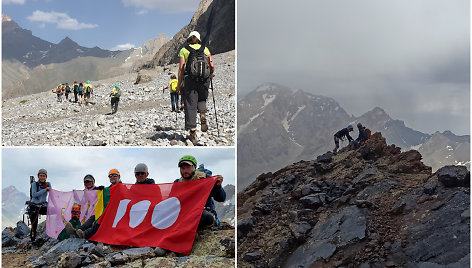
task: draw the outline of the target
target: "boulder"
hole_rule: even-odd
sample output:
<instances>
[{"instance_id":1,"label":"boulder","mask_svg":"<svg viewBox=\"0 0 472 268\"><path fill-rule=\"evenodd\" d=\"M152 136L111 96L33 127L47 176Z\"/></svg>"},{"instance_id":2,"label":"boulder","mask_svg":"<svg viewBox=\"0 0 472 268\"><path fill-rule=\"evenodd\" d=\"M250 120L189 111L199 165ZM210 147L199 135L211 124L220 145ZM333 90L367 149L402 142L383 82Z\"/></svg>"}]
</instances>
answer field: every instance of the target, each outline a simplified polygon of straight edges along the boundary
<instances>
[{"instance_id":1,"label":"boulder","mask_svg":"<svg viewBox=\"0 0 472 268\"><path fill-rule=\"evenodd\" d=\"M436 173L439 181L446 187L470 187L470 173L465 166L453 166L449 165L439 169Z\"/></svg>"},{"instance_id":2,"label":"boulder","mask_svg":"<svg viewBox=\"0 0 472 268\"><path fill-rule=\"evenodd\" d=\"M17 223L17 227L15 229L14 233L16 238L22 238L30 234L30 230L26 224L22 221L18 221Z\"/></svg>"}]
</instances>

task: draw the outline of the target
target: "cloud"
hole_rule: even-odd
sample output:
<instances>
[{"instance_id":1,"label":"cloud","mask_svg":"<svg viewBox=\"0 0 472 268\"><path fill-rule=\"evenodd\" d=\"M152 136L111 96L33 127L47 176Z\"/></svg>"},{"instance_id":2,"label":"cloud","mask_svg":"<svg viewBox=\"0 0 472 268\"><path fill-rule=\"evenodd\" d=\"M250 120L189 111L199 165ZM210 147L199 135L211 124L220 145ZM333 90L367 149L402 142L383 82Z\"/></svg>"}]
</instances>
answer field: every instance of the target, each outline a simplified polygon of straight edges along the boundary
<instances>
[{"instance_id":1,"label":"cloud","mask_svg":"<svg viewBox=\"0 0 472 268\"><path fill-rule=\"evenodd\" d=\"M1 2L3 3L1 4L21 4L21 5L25 4L25 0L5 0Z\"/></svg>"},{"instance_id":2,"label":"cloud","mask_svg":"<svg viewBox=\"0 0 472 268\"><path fill-rule=\"evenodd\" d=\"M426 5L404 0L380 2L373 0L305 1L295 4L285 1L238 1L238 40L242 40L238 45L238 99L264 82L269 81L336 99L347 112L359 115L376 106L389 110L392 117L403 120L408 124L411 118L421 118L408 125L423 132L441 128L455 121L456 125L452 132L469 133L469 119L464 117L468 116L470 89L470 28L469 1L463 0L452 2L432 0ZM441 113L449 120L438 120L434 125L429 119ZM259 10L265 10L264 19L260 19ZM306 23L306 18L310 18L310 23ZM452 90L458 93L451 95Z\"/></svg>"},{"instance_id":3,"label":"cloud","mask_svg":"<svg viewBox=\"0 0 472 268\"><path fill-rule=\"evenodd\" d=\"M140 11L136 13L139 15L143 15L148 13L148 10L140 10Z\"/></svg>"},{"instance_id":4,"label":"cloud","mask_svg":"<svg viewBox=\"0 0 472 268\"><path fill-rule=\"evenodd\" d=\"M195 12L199 5L200 0L121 0L125 7L132 7L148 9L157 9L167 13L176 13Z\"/></svg>"},{"instance_id":5,"label":"cloud","mask_svg":"<svg viewBox=\"0 0 472 268\"><path fill-rule=\"evenodd\" d=\"M77 30L95 28L99 26L96 24L92 24L80 23L75 19L68 16L67 13L62 13L51 11L53 12L46 12L35 10L32 15L27 17L28 20L35 22L40 22L47 23L56 24L56 28L60 29L69 30Z\"/></svg>"},{"instance_id":6,"label":"cloud","mask_svg":"<svg viewBox=\"0 0 472 268\"><path fill-rule=\"evenodd\" d=\"M128 43L124 44L121 44L116 46L112 48L111 47L111 51L115 51L119 50L122 51L130 49L135 48L135 45Z\"/></svg>"}]
</instances>

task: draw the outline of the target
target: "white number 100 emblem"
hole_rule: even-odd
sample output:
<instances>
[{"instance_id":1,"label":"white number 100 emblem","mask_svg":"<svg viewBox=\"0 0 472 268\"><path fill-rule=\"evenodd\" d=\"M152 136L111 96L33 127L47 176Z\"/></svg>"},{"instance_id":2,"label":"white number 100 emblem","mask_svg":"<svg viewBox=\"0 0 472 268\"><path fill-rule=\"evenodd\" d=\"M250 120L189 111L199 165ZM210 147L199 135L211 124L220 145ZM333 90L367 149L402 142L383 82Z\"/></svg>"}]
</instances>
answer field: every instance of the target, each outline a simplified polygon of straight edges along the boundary
<instances>
[{"instance_id":1,"label":"white number 100 emblem","mask_svg":"<svg viewBox=\"0 0 472 268\"><path fill-rule=\"evenodd\" d=\"M175 197L172 197L162 201L155 206L152 212L151 222L152 226L158 229L165 229L173 225L177 219L179 215L181 207L179 199ZM129 212L130 217L129 226L132 228L134 228L141 224L148 212L151 202L147 200L144 200L137 203L132 206ZM128 205L131 200L129 199L125 199L120 201L115 217L112 227L115 228L120 221L126 213Z\"/></svg>"}]
</instances>

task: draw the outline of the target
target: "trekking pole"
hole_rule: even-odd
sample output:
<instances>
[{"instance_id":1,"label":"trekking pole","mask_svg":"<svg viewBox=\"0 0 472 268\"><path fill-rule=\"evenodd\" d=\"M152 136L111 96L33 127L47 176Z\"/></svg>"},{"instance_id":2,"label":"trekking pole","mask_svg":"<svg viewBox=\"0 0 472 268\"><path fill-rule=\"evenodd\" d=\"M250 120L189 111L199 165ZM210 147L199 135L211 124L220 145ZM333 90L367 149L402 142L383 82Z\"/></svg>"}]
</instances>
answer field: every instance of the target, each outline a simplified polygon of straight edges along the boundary
<instances>
[{"instance_id":1,"label":"trekking pole","mask_svg":"<svg viewBox=\"0 0 472 268\"><path fill-rule=\"evenodd\" d=\"M211 87L213 99L214 106L215 112L216 123L217 127L218 136L219 138L219 131L218 122L216 109L216 105L214 95L214 90L212 80L212 78L210 78Z\"/></svg>"}]
</instances>

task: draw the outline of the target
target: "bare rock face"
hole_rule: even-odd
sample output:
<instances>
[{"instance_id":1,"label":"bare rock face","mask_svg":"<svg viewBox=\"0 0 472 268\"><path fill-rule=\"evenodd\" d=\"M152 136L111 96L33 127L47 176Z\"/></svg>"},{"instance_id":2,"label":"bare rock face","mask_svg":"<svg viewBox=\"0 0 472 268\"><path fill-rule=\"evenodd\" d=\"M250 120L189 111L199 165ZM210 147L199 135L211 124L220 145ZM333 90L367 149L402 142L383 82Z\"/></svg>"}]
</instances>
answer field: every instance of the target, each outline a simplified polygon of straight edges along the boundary
<instances>
[{"instance_id":1,"label":"bare rock face","mask_svg":"<svg viewBox=\"0 0 472 268\"><path fill-rule=\"evenodd\" d=\"M465 167L451 166L445 167L433 174L431 168L423 164L421 154L413 150L402 152L394 145L388 146L380 133L376 133L358 149L343 148L336 155L324 154L310 161L300 161L272 173L261 174L251 185L238 194L238 267L468 267L470 263L470 198L470 173Z\"/></svg>"},{"instance_id":2,"label":"bare rock face","mask_svg":"<svg viewBox=\"0 0 472 268\"><path fill-rule=\"evenodd\" d=\"M156 66L162 66L178 62L178 53L185 43L189 33L195 30L199 32L202 38L202 42L208 47L213 55L233 50L235 49L235 0L202 0L199 7L193 17L190 23L181 30L168 42L161 47L150 63L143 66L143 68L153 68Z\"/></svg>"},{"instance_id":3,"label":"bare rock face","mask_svg":"<svg viewBox=\"0 0 472 268\"><path fill-rule=\"evenodd\" d=\"M140 84L151 82L153 80L152 73L148 71L144 70L140 70L142 71L139 71L136 79L135 85Z\"/></svg>"}]
</instances>

